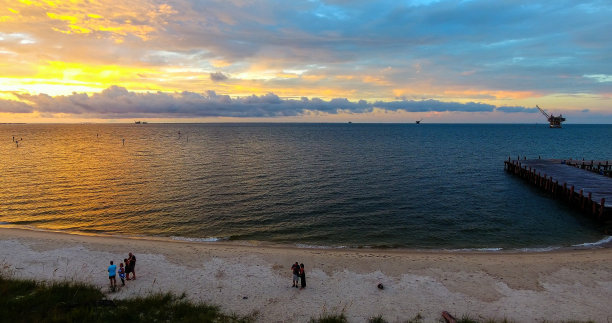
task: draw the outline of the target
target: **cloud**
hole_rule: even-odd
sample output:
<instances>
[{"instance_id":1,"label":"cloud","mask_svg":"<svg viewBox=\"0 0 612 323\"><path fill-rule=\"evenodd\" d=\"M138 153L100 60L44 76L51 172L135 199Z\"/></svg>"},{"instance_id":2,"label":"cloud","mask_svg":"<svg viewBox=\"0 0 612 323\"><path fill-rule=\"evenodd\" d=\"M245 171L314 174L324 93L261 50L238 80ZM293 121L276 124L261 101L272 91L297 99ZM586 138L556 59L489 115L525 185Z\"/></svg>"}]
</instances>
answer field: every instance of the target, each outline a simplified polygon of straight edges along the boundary
<instances>
[{"instance_id":1,"label":"cloud","mask_svg":"<svg viewBox=\"0 0 612 323\"><path fill-rule=\"evenodd\" d=\"M445 102L431 99L429 100L415 101L409 100L386 102L376 102L374 106L390 110L402 110L412 112L421 112L434 111L439 112L452 111L475 112L490 112L494 111L496 107L493 105L488 104L471 102L467 103L449 102Z\"/></svg>"},{"instance_id":2,"label":"cloud","mask_svg":"<svg viewBox=\"0 0 612 323\"><path fill-rule=\"evenodd\" d=\"M342 112L355 113L367 113L377 109L392 111L421 112L490 112L497 111L505 113L527 112L532 113L538 109L515 106L497 107L493 105L475 102L462 103L433 100L404 100L368 102L364 100L352 101L345 98L335 98L328 101L318 98L283 99L273 93L240 97L233 97L217 94L214 90L202 94L186 91L174 93L154 92L141 93L129 91L125 87L112 86L100 92L90 95L83 93L74 93L70 95L53 97L45 94L36 95L13 93L21 102L8 100L0 101L0 112L27 113L35 111L47 114L61 113L84 117L115 118L148 117L166 117L183 118L206 117L277 117L302 115L308 111L335 114Z\"/></svg>"},{"instance_id":3,"label":"cloud","mask_svg":"<svg viewBox=\"0 0 612 323\"><path fill-rule=\"evenodd\" d=\"M210 78L213 82L217 82L227 80L229 77L221 72L213 72L215 73L210 73Z\"/></svg>"},{"instance_id":4,"label":"cloud","mask_svg":"<svg viewBox=\"0 0 612 323\"><path fill-rule=\"evenodd\" d=\"M30 113L34 111L33 107L25 103L17 101L11 100L6 100L0 99L0 112L13 113Z\"/></svg>"},{"instance_id":5,"label":"cloud","mask_svg":"<svg viewBox=\"0 0 612 323\"><path fill-rule=\"evenodd\" d=\"M114 83L134 89L134 84L142 84L141 89L184 90L199 91L203 88L212 88L225 93L243 93L244 89L258 87L257 93L274 92L289 95L326 95L319 90L332 89L339 97L357 93L368 98L392 98L394 89L449 101L480 100L484 97L447 94L448 89L471 89L481 93L506 92L536 93L540 95L576 93L599 94L610 93L612 38L612 8L607 1L534 1L530 2L473 0L362 1L333 0L257 1L213 1L175 0L166 1L136 0L125 3L107 0L85 2L57 1L5 1L6 7L14 10L3 13L0 29L0 53L3 77L18 79L34 79L42 83L63 80L69 94L82 82L92 82L91 88L100 89ZM119 71L126 67L146 69L147 79L121 73L120 79L104 83L89 74L82 78L76 69L42 79L38 71L50 62L64 62L70 66L116 66ZM280 75L289 70L300 70L303 77L266 79L258 84L263 75ZM307 75L322 75L322 81L314 82L307 80ZM34 84L31 88L20 87L35 94L41 89ZM221 84L229 75L233 77L231 85ZM208 78L193 80L208 73ZM341 74L351 78L338 79ZM476 110L488 107L474 106Z\"/></svg>"},{"instance_id":6,"label":"cloud","mask_svg":"<svg viewBox=\"0 0 612 323\"><path fill-rule=\"evenodd\" d=\"M514 106L502 106L495 109L498 111L506 113L515 113L524 112L531 113L535 113L539 111L537 108L529 108Z\"/></svg>"}]
</instances>

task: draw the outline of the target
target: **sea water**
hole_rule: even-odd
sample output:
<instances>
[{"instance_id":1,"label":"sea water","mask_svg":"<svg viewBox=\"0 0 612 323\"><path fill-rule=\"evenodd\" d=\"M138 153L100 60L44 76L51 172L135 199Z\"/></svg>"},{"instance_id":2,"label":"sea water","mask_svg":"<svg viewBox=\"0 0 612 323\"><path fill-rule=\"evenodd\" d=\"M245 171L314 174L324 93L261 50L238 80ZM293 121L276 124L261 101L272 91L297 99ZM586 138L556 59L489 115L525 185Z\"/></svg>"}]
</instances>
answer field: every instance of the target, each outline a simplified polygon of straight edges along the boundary
<instances>
[{"instance_id":1,"label":"sea water","mask_svg":"<svg viewBox=\"0 0 612 323\"><path fill-rule=\"evenodd\" d=\"M537 250L571 246L591 246L609 238L599 224L505 172L503 163L508 157L596 159L612 159L612 125L564 125L564 129L550 129L541 124L352 124L0 124L0 224L90 234L167 237L181 240L204 241L231 240L268 242L306 247L382 247L419 249L488 250L514 249Z\"/></svg>"}]
</instances>

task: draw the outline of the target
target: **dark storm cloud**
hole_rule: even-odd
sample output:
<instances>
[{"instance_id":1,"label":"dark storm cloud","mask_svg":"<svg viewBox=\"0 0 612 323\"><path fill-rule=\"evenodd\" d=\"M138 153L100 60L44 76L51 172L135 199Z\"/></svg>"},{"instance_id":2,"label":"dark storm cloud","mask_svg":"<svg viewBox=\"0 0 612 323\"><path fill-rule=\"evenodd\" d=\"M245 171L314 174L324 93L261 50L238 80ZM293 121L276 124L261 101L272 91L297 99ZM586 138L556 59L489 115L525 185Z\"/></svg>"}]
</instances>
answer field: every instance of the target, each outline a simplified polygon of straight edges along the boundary
<instances>
[{"instance_id":1,"label":"dark storm cloud","mask_svg":"<svg viewBox=\"0 0 612 323\"><path fill-rule=\"evenodd\" d=\"M217 82L227 80L229 77L221 72L210 73L210 78L213 82Z\"/></svg>"}]
</instances>

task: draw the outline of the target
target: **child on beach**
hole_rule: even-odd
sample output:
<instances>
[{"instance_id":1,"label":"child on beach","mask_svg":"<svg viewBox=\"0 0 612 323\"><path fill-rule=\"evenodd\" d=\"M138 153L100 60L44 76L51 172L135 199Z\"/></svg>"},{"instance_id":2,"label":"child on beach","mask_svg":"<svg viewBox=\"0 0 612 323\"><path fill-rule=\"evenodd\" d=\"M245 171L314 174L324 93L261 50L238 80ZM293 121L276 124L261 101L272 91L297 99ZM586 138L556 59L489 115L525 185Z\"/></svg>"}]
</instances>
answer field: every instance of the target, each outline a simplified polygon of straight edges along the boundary
<instances>
[{"instance_id":1,"label":"child on beach","mask_svg":"<svg viewBox=\"0 0 612 323\"><path fill-rule=\"evenodd\" d=\"M116 286L116 280L115 278L117 269L116 265L113 264L113 261L110 261L110 265L108 268L109 277L111 288L115 288Z\"/></svg>"},{"instance_id":2,"label":"child on beach","mask_svg":"<svg viewBox=\"0 0 612 323\"><path fill-rule=\"evenodd\" d=\"M123 286L125 286L125 277L126 277L124 265L123 263L120 263L119 271L118 271L120 279L121 279L122 285Z\"/></svg>"}]
</instances>

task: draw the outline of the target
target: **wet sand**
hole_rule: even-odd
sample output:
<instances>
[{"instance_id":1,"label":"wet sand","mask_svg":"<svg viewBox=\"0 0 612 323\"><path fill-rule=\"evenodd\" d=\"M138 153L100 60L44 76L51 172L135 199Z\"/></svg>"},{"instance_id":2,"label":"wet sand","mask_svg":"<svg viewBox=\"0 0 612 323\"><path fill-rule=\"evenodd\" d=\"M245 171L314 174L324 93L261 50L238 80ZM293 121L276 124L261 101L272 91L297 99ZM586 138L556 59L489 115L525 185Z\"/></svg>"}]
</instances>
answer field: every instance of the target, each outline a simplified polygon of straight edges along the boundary
<instances>
[{"instance_id":1,"label":"wet sand","mask_svg":"<svg viewBox=\"0 0 612 323\"><path fill-rule=\"evenodd\" d=\"M464 252L358 249L302 249L293 247L243 242L217 242L205 243L156 239L91 236L10 228L0 228L0 270L9 275L40 280L81 281L99 286L112 298L123 298L155 292L171 291L180 294L184 292L189 299L219 305L225 312L243 315L255 313L260 322L304 322L323 313L345 313L350 322L365 322L368 318L380 315L389 322L405 321L420 314L426 322L437 321L442 311L447 311L457 317L468 315L473 318L506 319L518 322L588 320L599 322L612 322L612 248L525 253L511 252ZM113 293L109 292L107 270L110 259L118 263L127 257L129 251L137 256L136 281L126 281L126 286ZM305 264L308 287L303 290L291 287L291 265L295 260ZM383 290L376 288L380 282L385 286Z\"/></svg>"}]
</instances>

